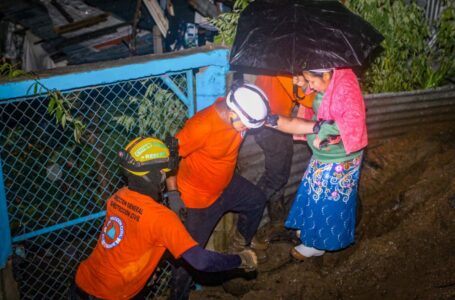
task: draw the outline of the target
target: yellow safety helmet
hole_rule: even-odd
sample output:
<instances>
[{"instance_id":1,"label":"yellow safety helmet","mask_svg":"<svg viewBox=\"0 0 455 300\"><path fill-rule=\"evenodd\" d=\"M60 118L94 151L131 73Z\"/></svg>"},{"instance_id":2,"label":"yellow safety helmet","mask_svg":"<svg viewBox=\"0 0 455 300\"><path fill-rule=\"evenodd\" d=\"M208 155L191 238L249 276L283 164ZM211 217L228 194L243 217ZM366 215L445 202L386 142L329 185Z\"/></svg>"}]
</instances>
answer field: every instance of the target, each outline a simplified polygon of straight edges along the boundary
<instances>
[{"instance_id":1,"label":"yellow safety helmet","mask_svg":"<svg viewBox=\"0 0 455 300\"><path fill-rule=\"evenodd\" d=\"M129 173L138 176L142 176L146 175L153 170L158 170L166 172L170 171L172 167L169 163L170 161L170 151L164 142L154 137L139 137L130 142L125 148L125 150L119 151L120 165Z\"/></svg>"}]
</instances>

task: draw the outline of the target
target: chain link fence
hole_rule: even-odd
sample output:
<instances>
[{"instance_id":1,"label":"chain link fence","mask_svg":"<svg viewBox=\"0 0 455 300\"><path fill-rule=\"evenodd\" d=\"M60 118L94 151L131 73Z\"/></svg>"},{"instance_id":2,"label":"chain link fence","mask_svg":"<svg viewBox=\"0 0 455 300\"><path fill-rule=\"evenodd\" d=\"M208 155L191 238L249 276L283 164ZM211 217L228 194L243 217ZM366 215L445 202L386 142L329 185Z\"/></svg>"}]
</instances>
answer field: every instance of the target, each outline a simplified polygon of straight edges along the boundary
<instances>
[{"instance_id":1,"label":"chain link fence","mask_svg":"<svg viewBox=\"0 0 455 300\"><path fill-rule=\"evenodd\" d=\"M62 94L71 107L71 114L81 120L85 127L79 144L75 142L70 124L63 128L48 112L49 99L44 95L9 100L0 104L1 124L0 147L7 205L13 243L15 276L23 299L65 299L78 264L90 254L96 243L104 218L104 204L111 194L124 184L117 162L117 151L138 135L154 135L161 138L174 133L184 124L188 114L188 109L175 93L175 86L183 93L187 90L188 73L184 72L160 77L150 77L67 91ZM165 262L152 277L153 284L149 284L149 297L164 293L170 277L170 264ZM174 83L174 89L169 88L169 79Z\"/></svg>"}]
</instances>

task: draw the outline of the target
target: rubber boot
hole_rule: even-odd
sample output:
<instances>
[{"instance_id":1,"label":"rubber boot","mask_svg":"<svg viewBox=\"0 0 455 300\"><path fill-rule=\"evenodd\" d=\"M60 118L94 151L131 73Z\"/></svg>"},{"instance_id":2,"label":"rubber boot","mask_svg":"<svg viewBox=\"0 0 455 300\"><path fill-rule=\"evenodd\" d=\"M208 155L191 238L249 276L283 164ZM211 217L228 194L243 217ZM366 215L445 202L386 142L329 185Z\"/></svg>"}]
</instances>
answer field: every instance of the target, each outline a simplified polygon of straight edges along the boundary
<instances>
[{"instance_id":1,"label":"rubber boot","mask_svg":"<svg viewBox=\"0 0 455 300\"><path fill-rule=\"evenodd\" d=\"M239 230L235 230L235 232L233 236L232 237L232 242L228 249L230 251L228 252L236 253L240 252L245 249L252 249L256 254L259 263L264 263L267 259L266 249L268 248L268 243L263 242L258 239L254 237L249 245L247 245L244 238L238 231Z\"/></svg>"},{"instance_id":2,"label":"rubber boot","mask_svg":"<svg viewBox=\"0 0 455 300\"><path fill-rule=\"evenodd\" d=\"M271 199L267 202L267 206L268 214L270 219L271 225L275 227L280 225L283 226L284 220L284 212L283 197L281 197L277 199Z\"/></svg>"},{"instance_id":3,"label":"rubber boot","mask_svg":"<svg viewBox=\"0 0 455 300\"><path fill-rule=\"evenodd\" d=\"M284 222L286 211L284 204L284 197L283 193L276 193L267 203L267 209L270 222L269 224L265 226L264 235L266 242L281 241L291 241L288 230L286 230L284 226Z\"/></svg>"}]
</instances>

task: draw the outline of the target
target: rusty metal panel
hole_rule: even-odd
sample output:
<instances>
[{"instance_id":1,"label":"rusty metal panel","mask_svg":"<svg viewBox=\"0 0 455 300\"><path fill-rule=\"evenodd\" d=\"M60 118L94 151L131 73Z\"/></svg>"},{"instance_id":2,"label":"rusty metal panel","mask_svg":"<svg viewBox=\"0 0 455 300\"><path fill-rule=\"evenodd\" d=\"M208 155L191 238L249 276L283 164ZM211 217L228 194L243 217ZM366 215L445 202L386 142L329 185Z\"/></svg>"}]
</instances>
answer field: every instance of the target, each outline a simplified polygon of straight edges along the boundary
<instances>
[{"instance_id":1,"label":"rusty metal panel","mask_svg":"<svg viewBox=\"0 0 455 300\"><path fill-rule=\"evenodd\" d=\"M256 143L253 136L247 135L244 142L241 147L237 166L240 174L252 182L257 184L257 182L264 171L264 155L262 150ZM292 201L294 195L296 191L307 166L311 153L311 152L305 142L294 142L294 149L293 162L292 164L290 177L285 189L285 195L286 201Z\"/></svg>"},{"instance_id":2,"label":"rusty metal panel","mask_svg":"<svg viewBox=\"0 0 455 300\"><path fill-rule=\"evenodd\" d=\"M379 139L396 136L414 130L437 123L445 122L450 123L455 122L455 85L432 89L409 92L374 94L365 96L365 100L367 111L367 120L368 132L370 143Z\"/></svg>"}]
</instances>

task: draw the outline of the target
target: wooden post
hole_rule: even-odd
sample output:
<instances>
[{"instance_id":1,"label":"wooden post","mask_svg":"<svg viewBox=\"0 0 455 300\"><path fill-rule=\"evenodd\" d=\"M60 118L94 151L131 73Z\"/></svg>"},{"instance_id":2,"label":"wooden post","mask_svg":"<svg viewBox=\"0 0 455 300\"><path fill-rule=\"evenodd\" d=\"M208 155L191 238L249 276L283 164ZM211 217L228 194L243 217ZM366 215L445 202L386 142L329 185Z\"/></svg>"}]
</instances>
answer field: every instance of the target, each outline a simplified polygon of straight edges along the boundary
<instances>
[{"instance_id":1,"label":"wooden post","mask_svg":"<svg viewBox=\"0 0 455 300\"><path fill-rule=\"evenodd\" d=\"M169 23L167 19L164 15L164 12L162 11L160 6L157 0L144 0L144 3L146 7L150 13L153 19L157 25L162 35L165 37L169 28Z\"/></svg>"},{"instance_id":2,"label":"wooden post","mask_svg":"<svg viewBox=\"0 0 455 300\"><path fill-rule=\"evenodd\" d=\"M155 54L158 54L163 53L163 44L161 32L158 26L154 25L156 26L153 26L153 50Z\"/></svg>"},{"instance_id":3,"label":"wooden post","mask_svg":"<svg viewBox=\"0 0 455 300\"><path fill-rule=\"evenodd\" d=\"M137 27L138 23L141 16L141 8L142 0L137 0L135 14L134 14L132 31L130 43L129 44L130 56L132 56L136 55L136 45Z\"/></svg>"},{"instance_id":4,"label":"wooden post","mask_svg":"<svg viewBox=\"0 0 455 300\"><path fill-rule=\"evenodd\" d=\"M211 18L218 16L220 12L219 11L216 5L207 0L189 0L188 3L202 15L206 17L213 17Z\"/></svg>"},{"instance_id":5,"label":"wooden post","mask_svg":"<svg viewBox=\"0 0 455 300\"><path fill-rule=\"evenodd\" d=\"M6 267L2 269L0 269L0 300L19 300L20 298L19 292L18 288L17 283L14 278L13 273L12 260L10 259L7 263Z\"/></svg>"}]
</instances>

